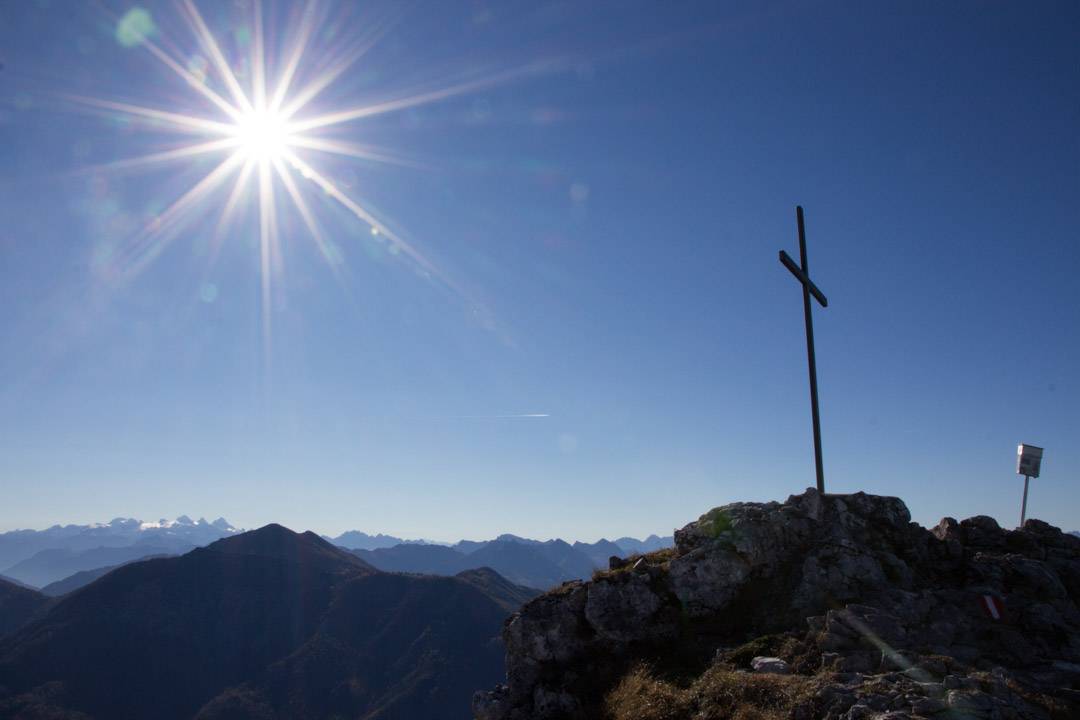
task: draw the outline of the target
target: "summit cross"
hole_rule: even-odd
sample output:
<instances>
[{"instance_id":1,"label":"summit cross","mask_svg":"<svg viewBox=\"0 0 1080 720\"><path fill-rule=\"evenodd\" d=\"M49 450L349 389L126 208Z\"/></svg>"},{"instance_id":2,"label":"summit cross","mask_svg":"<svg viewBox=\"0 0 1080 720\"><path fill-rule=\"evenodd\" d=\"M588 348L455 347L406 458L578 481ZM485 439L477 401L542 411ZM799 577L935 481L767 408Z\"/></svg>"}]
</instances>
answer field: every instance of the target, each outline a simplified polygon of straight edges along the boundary
<instances>
[{"instance_id":1,"label":"summit cross","mask_svg":"<svg viewBox=\"0 0 1080 720\"><path fill-rule=\"evenodd\" d=\"M792 273L802 286L807 346L809 377L812 412L813 435L816 467L817 490L821 493L825 493L818 397L815 351L812 320L811 295L824 307L828 306L827 298L810 279L808 269L803 210L800 205L796 209L800 255L800 264L796 264L784 250L779 251L780 262Z\"/></svg>"}]
</instances>

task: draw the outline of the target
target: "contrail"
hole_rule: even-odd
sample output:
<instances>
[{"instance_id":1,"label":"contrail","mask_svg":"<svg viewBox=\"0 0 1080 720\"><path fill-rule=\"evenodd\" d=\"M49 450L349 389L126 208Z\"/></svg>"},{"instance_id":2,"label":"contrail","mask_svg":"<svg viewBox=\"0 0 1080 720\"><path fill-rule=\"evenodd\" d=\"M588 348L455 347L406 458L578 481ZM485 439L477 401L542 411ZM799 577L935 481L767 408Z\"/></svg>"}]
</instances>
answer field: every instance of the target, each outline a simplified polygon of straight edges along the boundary
<instances>
[{"instance_id":1,"label":"contrail","mask_svg":"<svg viewBox=\"0 0 1080 720\"><path fill-rule=\"evenodd\" d=\"M547 413L524 413L520 414L485 415L466 415L454 416L455 419L511 419L534 418L547 418L552 416Z\"/></svg>"}]
</instances>

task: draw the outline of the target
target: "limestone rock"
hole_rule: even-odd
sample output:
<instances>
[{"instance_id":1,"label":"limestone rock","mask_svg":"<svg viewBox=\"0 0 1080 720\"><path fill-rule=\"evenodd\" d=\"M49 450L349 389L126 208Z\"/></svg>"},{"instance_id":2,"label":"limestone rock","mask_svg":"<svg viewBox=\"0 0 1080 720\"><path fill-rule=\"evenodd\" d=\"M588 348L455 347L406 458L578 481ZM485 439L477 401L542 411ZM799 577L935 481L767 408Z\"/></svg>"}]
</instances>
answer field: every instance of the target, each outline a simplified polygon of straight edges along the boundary
<instances>
[{"instance_id":1,"label":"limestone rock","mask_svg":"<svg viewBox=\"0 0 1080 720\"><path fill-rule=\"evenodd\" d=\"M755 656L751 662L751 666L755 672L777 674L787 674L791 672L790 666L787 662L780 658L763 656Z\"/></svg>"},{"instance_id":2,"label":"limestone rock","mask_svg":"<svg viewBox=\"0 0 1080 720\"><path fill-rule=\"evenodd\" d=\"M740 585L749 573L750 567L746 560L732 550L718 547L697 547L686 554L673 559L669 566L669 582L672 591L690 616L699 617L722 611L732 599Z\"/></svg>"},{"instance_id":3,"label":"limestone rock","mask_svg":"<svg viewBox=\"0 0 1080 720\"><path fill-rule=\"evenodd\" d=\"M604 696L634 667L677 656L684 667L732 663L732 672L785 673L784 678L812 677L819 689L789 711L796 720L854 718L949 717L1050 719L1050 711L1080 714L1080 540L1035 519L1019 530L1003 530L992 518L944 519L930 531L914 524L900 499L863 494L823 495L811 489L782 503L736 503L712 510L675 533L675 548L626 563L614 562L590 582L569 583L530 602L506 623L507 684L475 696L473 710L478 720L572 720L603 716ZM992 618L986 608L986 596L1003 608L1000 620Z\"/></svg>"},{"instance_id":4,"label":"limestone rock","mask_svg":"<svg viewBox=\"0 0 1080 720\"><path fill-rule=\"evenodd\" d=\"M618 644L645 639L653 640L675 635L677 627L678 615L672 612L674 608L650 586L649 577L631 572L622 572L609 577L601 578L588 584L583 617L598 637Z\"/></svg>"}]
</instances>

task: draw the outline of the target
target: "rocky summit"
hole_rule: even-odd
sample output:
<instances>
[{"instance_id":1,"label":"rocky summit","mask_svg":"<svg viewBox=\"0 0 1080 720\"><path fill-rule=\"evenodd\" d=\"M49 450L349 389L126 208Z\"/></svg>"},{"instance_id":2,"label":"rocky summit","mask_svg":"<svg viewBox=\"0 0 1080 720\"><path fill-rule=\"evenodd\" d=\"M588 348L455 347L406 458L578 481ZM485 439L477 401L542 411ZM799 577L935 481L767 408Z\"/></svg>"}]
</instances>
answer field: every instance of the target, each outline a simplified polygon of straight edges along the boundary
<instances>
[{"instance_id":1,"label":"rocky summit","mask_svg":"<svg viewBox=\"0 0 1080 720\"><path fill-rule=\"evenodd\" d=\"M506 674L506 684L475 695L472 709L477 720L592 718L659 720L729 718L860 719L943 718L1080 718L1080 540L1040 521L1028 520L1021 530L1004 530L990 517L946 518L931 530L914 523L901 499L863 494L831 495L809 490L782 503L737 503L715 509L675 533L675 548L612 563L587 582L569 582L527 603L505 622Z\"/></svg>"}]
</instances>

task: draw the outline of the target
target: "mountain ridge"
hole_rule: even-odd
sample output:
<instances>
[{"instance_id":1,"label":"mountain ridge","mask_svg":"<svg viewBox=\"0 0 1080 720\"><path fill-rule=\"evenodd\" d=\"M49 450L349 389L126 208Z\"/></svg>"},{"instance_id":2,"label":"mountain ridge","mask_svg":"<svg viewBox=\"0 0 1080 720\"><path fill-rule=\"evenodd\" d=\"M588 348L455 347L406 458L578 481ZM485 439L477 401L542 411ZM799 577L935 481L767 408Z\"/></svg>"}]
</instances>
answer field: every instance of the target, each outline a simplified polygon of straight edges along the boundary
<instances>
[{"instance_id":1,"label":"mountain ridge","mask_svg":"<svg viewBox=\"0 0 1080 720\"><path fill-rule=\"evenodd\" d=\"M50 593L62 594L81 586L119 566L148 557L175 555L242 533L222 517L211 522L182 515L173 520L144 521L120 516L106 523L83 525L55 525L42 531L24 530L0 533L0 572L14 581L33 588L50 587ZM652 535L644 541L623 537L625 548L603 538L595 543L574 542L570 544L559 538L542 541L507 533L486 541L461 540L453 545L425 540L408 540L385 534L369 535L356 529L334 537L323 535L322 539L340 547L379 553L365 559L385 570L453 575L466 569L492 565L501 573L512 575L517 583L542 589L566 580L585 578L595 569L605 567L609 557L639 553L642 549L671 545L672 539ZM480 552L475 558L464 562L450 551L464 555ZM540 549L537 555L506 544Z\"/></svg>"},{"instance_id":2,"label":"mountain ridge","mask_svg":"<svg viewBox=\"0 0 1080 720\"><path fill-rule=\"evenodd\" d=\"M592 544L576 542L572 545L560 539L540 541L504 533L491 541L461 541L451 546L416 543L377 548L373 550L357 549L350 550L374 566L387 571L453 575L468 569L489 566L517 584L542 590L566 581L586 578L596 570L606 568L611 557L625 558L638 552L629 552L605 538ZM670 545L665 538L653 535L648 543L661 549Z\"/></svg>"},{"instance_id":3,"label":"mountain ridge","mask_svg":"<svg viewBox=\"0 0 1080 720\"><path fill-rule=\"evenodd\" d=\"M123 563L80 571L41 587L40 592L48 597L58 597L67 594L87 585L108 573L127 564L166 557L170 557L174 555L149 555Z\"/></svg>"},{"instance_id":4,"label":"mountain ridge","mask_svg":"<svg viewBox=\"0 0 1080 720\"><path fill-rule=\"evenodd\" d=\"M181 555L196 546L185 544L169 545L145 544L140 542L130 546L112 547L104 546L78 551L56 548L41 550L30 557L6 569L5 574L35 588L43 588L78 573L105 567L115 567L147 557L156 556Z\"/></svg>"},{"instance_id":5,"label":"mountain ridge","mask_svg":"<svg viewBox=\"0 0 1080 720\"><path fill-rule=\"evenodd\" d=\"M56 525L41 530L23 529L0 533L0 574L7 574L4 570L23 562L43 551L66 551L75 554L99 548L111 548L128 547L142 543L165 549L170 552L185 552L192 547L205 545L218 539L242 532L221 518L209 523L203 517L194 522L184 514L171 521L163 519L154 522L118 517L107 523Z\"/></svg>"},{"instance_id":6,"label":"mountain ridge","mask_svg":"<svg viewBox=\"0 0 1080 720\"><path fill-rule=\"evenodd\" d=\"M86 586L52 601L24 588L18 591L45 602L44 611L0 639L0 718L42 713L54 718L215 718L259 717L260 707L281 717L384 716L464 717L472 691L502 674L502 650L497 634L516 600L533 596L487 570L459 578L384 573L310 532L298 533L274 524L199 547L181 556L146 560L118 567Z\"/></svg>"},{"instance_id":7,"label":"mountain ridge","mask_svg":"<svg viewBox=\"0 0 1080 720\"><path fill-rule=\"evenodd\" d=\"M587 577L600 566L581 550L559 540L522 542L516 536L502 536L503 538L476 544L468 553L461 552L454 547L427 545L399 545L394 547L351 551L372 565L386 571L454 575L470 569L490 567L513 583L542 590L565 581ZM610 556L604 556L605 565Z\"/></svg>"},{"instance_id":8,"label":"mountain ridge","mask_svg":"<svg viewBox=\"0 0 1080 720\"><path fill-rule=\"evenodd\" d=\"M0 578L0 639L14 632L24 625L32 618L47 607L49 603L49 599L37 591Z\"/></svg>"}]
</instances>

